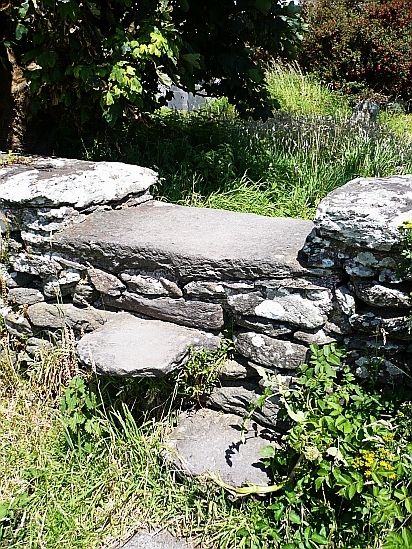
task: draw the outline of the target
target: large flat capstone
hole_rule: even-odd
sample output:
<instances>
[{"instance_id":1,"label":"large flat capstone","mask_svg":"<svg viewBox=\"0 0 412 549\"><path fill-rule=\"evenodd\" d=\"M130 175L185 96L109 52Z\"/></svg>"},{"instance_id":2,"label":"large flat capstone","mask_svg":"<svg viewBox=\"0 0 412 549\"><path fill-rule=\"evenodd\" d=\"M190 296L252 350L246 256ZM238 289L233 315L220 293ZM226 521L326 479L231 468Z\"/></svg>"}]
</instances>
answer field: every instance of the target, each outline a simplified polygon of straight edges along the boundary
<instances>
[{"instance_id":1,"label":"large flat capstone","mask_svg":"<svg viewBox=\"0 0 412 549\"><path fill-rule=\"evenodd\" d=\"M188 360L190 353L190 348L212 350L217 348L220 343L220 338L198 330L156 320L148 320L139 318L127 313L118 313L100 328L84 336L77 345L77 355L81 363L103 375L135 377L159 377L165 375L184 364Z\"/></svg>"},{"instance_id":2,"label":"large flat capstone","mask_svg":"<svg viewBox=\"0 0 412 549\"><path fill-rule=\"evenodd\" d=\"M84 222L58 233L53 239L53 250L79 257L87 257L90 262L111 272L119 272L125 269L165 270L187 281L194 279L244 279L264 276L282 277L305 272L296 258L314 224L309 221L285 218L271 218L256 215L209 209L191 208L154 201L131 209L94 213Z\"/></svg>"},{"instance_id":3,"label":"large flat capstone","mask_svg":"<svg viewBox=\"0 0 412 549\"><path fill-rule=\"evenodd\" d=\"M157 174L152 170L138 166L114 162L92 162L60 158L33 158L27 163L9 165L0 169L0 201L11 205L50 206L59 206L70 205L77 209L82 209L102 204L119 201L127 196L141 193L157 182Z\"/></svg>"}]
</instances>

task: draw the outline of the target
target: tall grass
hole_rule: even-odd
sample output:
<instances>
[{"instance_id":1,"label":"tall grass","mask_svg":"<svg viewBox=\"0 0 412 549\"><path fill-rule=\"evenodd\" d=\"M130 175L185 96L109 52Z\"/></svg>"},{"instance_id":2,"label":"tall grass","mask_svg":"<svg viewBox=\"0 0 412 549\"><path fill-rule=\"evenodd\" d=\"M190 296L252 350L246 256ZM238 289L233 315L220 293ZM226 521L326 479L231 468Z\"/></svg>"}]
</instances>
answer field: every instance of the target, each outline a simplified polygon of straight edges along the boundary
<instances>
[{"instance_id":1,"label":"tall grass","mask_svg":"<svg viewBox=\"0 0 412 549\"><path fill-rule=\"evenodd\" d=\"M198 113L180 113L165 109L154 116L150 124L128 127L117 149L95 145L88 149L88 157L117 159L154 168L160 173L161 181L155 192L157 198L179 204L227 209L273 216L312 218L321 199L334 189L359 176L385 176L412 172L412 154L410 145L409 120L406 116L382 114L382 124L369 133L350 127L347 123L351 110L346 100L336 95L294 67L271 67L267 75L268 86L272 94L279 98L282 109L265 123L240 120L232 107L224 101L212 102Z\"/></svg>"},{"instance_id":2,"label":"tall grass","mask_svg":"<svg viewBox=\"0 0 412 549\"><path fill-rule=\"evenodd\" d=\"M0 548L5 549L88 549L110 547L115 542L126 539L137 530L143 528L164 528L179 536L192 537L202 547L237 547L238 530L253 527L252 515L265 511L264 502L232 502L226 499L222 490L204 479L194 480L178 478L173 469L160 457L165 445L165 434L171 429L169 416L157 421L148 417L138 420L139 403L135 404L135 414L131 413L124 399L109 397L110 380L99 382L77 369L72 379L62 379L56 368L50 366L60 350L52 347L41 359L49 368L49 376L39 384L36 375L40 363L23 368L16 364L14 382L0 380ZM71 416L67 409L59 408L60 397L56 398L56 387L62 396L78 379L83 379L86 394L71 393L70 398L75 400ZM96 395L96 404L86 411L84 395ZM90 420L88 425L69 421L86 412ZM135 396L140 382L134 382ZM113 386L119 388L120 383L112 380ZM148 399L141 392L142 401Z\"/></svg>"}]
</instances>

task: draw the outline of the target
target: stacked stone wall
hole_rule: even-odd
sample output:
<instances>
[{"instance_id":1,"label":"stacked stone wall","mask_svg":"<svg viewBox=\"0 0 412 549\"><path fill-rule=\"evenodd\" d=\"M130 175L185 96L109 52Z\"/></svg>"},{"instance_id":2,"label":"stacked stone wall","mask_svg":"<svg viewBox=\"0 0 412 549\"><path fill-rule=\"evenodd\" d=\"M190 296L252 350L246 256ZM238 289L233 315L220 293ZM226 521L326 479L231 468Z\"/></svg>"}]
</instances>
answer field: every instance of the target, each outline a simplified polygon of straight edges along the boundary
<instances>
[{"instance_id":1,"label":"stacked stone wall","mask_svg":"<svg viewBox=\"0 0 412 549\"><path fill-rule=\"evenodd\" d=\"M348 350L347 360L359 377L374 376L380 381L409 382L411 281L400 276L398 267L401 256L399 225L404 219L412 219L412 176L355 180L330 194L320 205L314 224L298 220L279 220L229 212L185 208L152 201L147 188L157 180L152 171L123 165L83 163L59 160L37 160L32 165L0 169L0 207L2 214L3 271L1 275L3 302L0 312L11 335L26 338L28 355L42 344L42 338L69 325L77 338L96 329L120 311L190 327L218 335L233 334L237 357L224 365L220 383L208 398L209 405L241 414L263 389L262 371L280 375L285 383L293 379L298 366L306 360L310 344L344 343ZM271 425L277 417L276 396L266 404L258 419Z\"/></svg>"}]
</instances>

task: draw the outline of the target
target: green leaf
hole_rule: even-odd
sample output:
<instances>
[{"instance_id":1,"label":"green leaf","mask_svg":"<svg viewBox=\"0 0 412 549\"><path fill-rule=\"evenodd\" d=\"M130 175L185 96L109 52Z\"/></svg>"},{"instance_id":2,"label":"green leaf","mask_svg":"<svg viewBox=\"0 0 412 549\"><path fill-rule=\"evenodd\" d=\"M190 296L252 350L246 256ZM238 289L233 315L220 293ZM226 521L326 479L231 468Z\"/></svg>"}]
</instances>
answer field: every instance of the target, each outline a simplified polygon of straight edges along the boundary
<instances>
[{"instance_id":1,"label":"green leaf","mask_svg":"<svg viewBox=\"0 0 412 549\"><path fill-rule=\"evenodd\" d=\"M301 520L300 516L295 512L296 511L290 510L289 514L289 518L292 523L297 524L301 524Z\"/></svg>"},{"instance_id":2,"label":"green leaf","mask_svg":"<svg viewBox=\"0 0 412 549\"><path fill-rule=\"evenodd\" d=\"M313 541L316 543L323 545L325 545L329 543L329 540L324 536L316 532L312 532L311 539Z\"/></svg>"},{"instance_id":3,"label":"green leaf","mask_svg":"<svg viewBox=\"0 0 412 549\"><path fill-rule=\"evenodd\" d=\"M412 533L409 529L405 528L402 528L402 534L401 534L404 541L406 547L411 548L412 548Z\"/></svg>"},{"instance_id":4,"label":"green leaf","mask_svg":"<svg viewBox=\"0 0 412 549\"><path fill-rule=\"evenodd\" d=\"M28 30L23 24L19 23L17 23L15 31L15 34L16 38L18 41L22 39L23 35L27 33L28 31Z\"/></svg>"},{"instance_id":5,"label":"green leaf","mask_svg":"<svg viewBox=\"0 0 412 549\"><path fill-rule=\"evenodd\" d=\"M259 455L262 457L268 458L272 457L275 453L275 448L271 445L269 445L264 447L259 450Z\"/></svg>"}]
</instances>

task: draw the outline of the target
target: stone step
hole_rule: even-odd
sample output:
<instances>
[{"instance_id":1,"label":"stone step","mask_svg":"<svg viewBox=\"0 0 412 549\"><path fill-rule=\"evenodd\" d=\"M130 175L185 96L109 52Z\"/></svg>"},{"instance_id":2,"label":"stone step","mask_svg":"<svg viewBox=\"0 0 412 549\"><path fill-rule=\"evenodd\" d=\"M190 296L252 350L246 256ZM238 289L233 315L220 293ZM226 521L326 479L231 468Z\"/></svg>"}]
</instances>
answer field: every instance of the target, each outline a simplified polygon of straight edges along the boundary
<instances>
[{"instance_id":1,"label":"stone step","mask_svg":"<svg viewBox=\"0 0 412 549\"><path fill-rule=\"evenodd\" d=\"M195 412L191 411L182 413L179 417L177 426L167 439L165 443L167 449L164 453L164 458L173 464L181 474L189 476L197 476L210 473L230 486L237 487L251 484L265 486L269 485L271 481L271 473L259 457L259 451L264 447L270 444L277 446L274 431L265 428L252 421L247 421L246 426L248 430L245 435L245 439L242 443L241 425L243 421L241 417L233 414L223 413L205 408Z\"/></svg>"},{"instance_id":2,"label":"stone step","mask_svg":"<svg viewBox=\"0 0 412 549\"><path fill-rule=\"evenodd\" d=\"M189 357L191 348L213 350L220 346L220 337L195 329L177 325L158 320L150 320L139 318L128 313L116 313L104 325L94 331L83 336L77 345L77 356L82 364L102 375L108 375L134 377L158 377L163 376L185 364Z\"/></svg>"},{"instance_id":3,"label":"stone step","mask_svg":"<svg viewBox=\"0 0 412 549\"><path fill-rule=\"evenodd\" d=\"M189 546L186 540L178 539L174 537L166 531L154 532L143 531L139 532L124 544L118 545L109 549L193 549L193 546Z\"/></svg>"},{"instance_id":4,"label":"stone step","mask_svg":"<svg viewBox=\"0 0 412 549\"><path fill-rule=\"evenodd\" d=\"M68 254L81 260L85 257L92 264L114 274L129 269L138 269L151 271L162 270L173 274L184 282L202 279L235 280L267 277L280 278L306 272L296 258L313 226L312 221L284 218L273 218L220 210L193 208L152 201L133 208L93 213L84 222L75 224L53 236L52 251Z\"/></svg>"}]
</instances>

